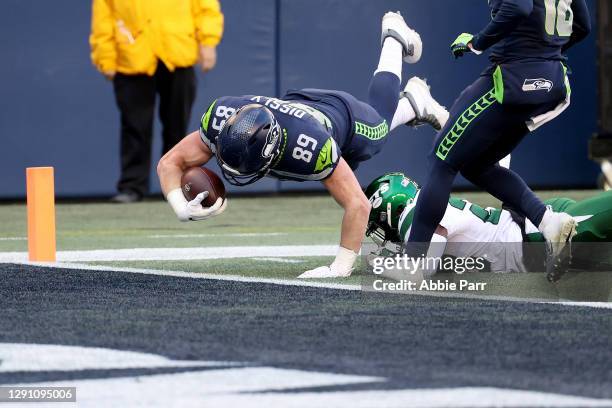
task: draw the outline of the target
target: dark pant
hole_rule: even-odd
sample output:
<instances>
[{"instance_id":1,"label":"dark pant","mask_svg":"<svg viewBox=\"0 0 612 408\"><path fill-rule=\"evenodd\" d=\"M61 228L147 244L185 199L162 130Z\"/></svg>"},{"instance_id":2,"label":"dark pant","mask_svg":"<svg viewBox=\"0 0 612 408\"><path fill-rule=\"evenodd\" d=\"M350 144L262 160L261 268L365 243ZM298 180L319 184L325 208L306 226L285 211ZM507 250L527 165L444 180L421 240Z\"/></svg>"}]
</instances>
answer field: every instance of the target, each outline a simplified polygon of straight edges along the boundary
<instances>
[{"instance_id":1,"label":"dark pant","mask_svg":"<svg viewBox=\"0 0 612 408\"><path fill-rule=\"evenodd\" d=\"M120 192L134 192L144 196L148 191L151 160L151 153L156 95L160 96L159 114L162 125L163 152L168 151L185 136L196 91L196 80L193 67L185 68L177 68L172 73L160 61L154 76L117 74L114 79L114 88L116 100L121 116L121 173L117 188Z\"/></svg>"},{"instance_id":2,"label":"dark pant","mask_svg":"<svg viewBox=\"0 0 612 408\"><path fill-rule=\"evenodd\" d=\"M541 104L517 104L511 105L501 104L496 100L491 76L482 76L462 93L451 109L449 121L438 135L431 157L431 167L428 181L422 188L416 208L409 241L414 242L429 242L436 228L444 215L454 179L459 171L470 181L527 217L537 226L540 222L546 208L518 175L511 170L500 167L497 163L514 149L529 132L526 123L530 118L554 109L560 101Z\"/></svg>"}]
</instances>

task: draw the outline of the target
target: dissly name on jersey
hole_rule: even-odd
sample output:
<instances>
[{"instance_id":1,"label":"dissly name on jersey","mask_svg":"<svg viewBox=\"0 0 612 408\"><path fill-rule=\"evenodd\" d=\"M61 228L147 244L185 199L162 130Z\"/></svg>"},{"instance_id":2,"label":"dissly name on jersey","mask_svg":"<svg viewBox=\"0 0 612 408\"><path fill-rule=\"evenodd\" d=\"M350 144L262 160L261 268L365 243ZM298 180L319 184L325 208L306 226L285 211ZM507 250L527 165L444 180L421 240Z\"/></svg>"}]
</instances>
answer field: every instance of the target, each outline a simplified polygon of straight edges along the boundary
<instances>
[{"instance_id":1,"label":"dissly name on jersey","mask_svg":"<svg viewBox=\"0 0 612 408\"><path fill-rule=\"evenodd\" d=\"M304 110L288 102L280 100L279 99L260 96L255 96L250 100L262 104L270 109L279 111L279 112L293 116L299 119L303 118L307 112ZM262 103L262 99L266 98L265 102Z\"/></svg>"},{"instance_id":2,"label":"dissly name on jersey","mask_svg":"<svg viewBox=\"0 0 612 408\"><path fill-rule=\"evenodd\" d=\"M331 122L328 117L317 110L303 104L294 102L289 102L274 98L259 96L253 96L250 101L262 104L262 99L266 99L263 105L273 110L301 119L308 113L329 130L332 127Z\"/></svg>"}]
</instances>

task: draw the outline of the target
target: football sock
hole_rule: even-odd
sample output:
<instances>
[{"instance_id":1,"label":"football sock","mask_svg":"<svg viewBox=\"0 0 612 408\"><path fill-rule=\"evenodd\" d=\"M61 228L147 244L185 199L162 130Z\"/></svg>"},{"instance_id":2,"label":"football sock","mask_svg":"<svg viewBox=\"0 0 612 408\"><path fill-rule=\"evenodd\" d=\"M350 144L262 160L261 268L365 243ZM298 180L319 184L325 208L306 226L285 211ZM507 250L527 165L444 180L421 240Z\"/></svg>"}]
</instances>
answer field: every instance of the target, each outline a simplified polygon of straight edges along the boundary
<instances>
[{"instance_id":1,"label":"football sock","mask_svg":"<svg viewBox=\"0 0 612 408\"><path fill-rule=\"evenodd\" d=\"M407 98L401 98L399 100L397 108L391 123L390 130L392 130L415 119L416 118L416 114L411 104Z\"/></svg>"},{"instance_id":2,"label":"football sock","mask_svg":"<svg viewBox=\"0 0 612 408\"><path fill-rule=\"evenodd\" d=\"M419 194L409 238L409 242L416 243L429 243L437 227L441 221L445 213L449 200L453 182L458 172L445 162L438 159L434 159L428 181L422 188Z\"/></svg>"},{"instance_id":3,"label":"football sock","mask_svg":"<svg viewBox=\"0 0 612 408\"><path fill-rule=\"evenodd\" d=\"M369 104L377 111L380 116L386 120L387 124L391 124L398 106L398 98L400 91L400 81L399 77L392 73L384 71L376 73L370 82L369 93Z\"/></svg>"},{"instance_id":4,"label":"football sock","mask_svg":"<svg viewBox=\"0 0 612 408\"><path fill-rule=\"evenodd\" d=\"M397 76L401 83L403 59L403 49L401 44L395 38L388 37L384 41L380 56L378 67L374 74L375 75L380 72L389 72Z\"/></svg>"}]
</instances>

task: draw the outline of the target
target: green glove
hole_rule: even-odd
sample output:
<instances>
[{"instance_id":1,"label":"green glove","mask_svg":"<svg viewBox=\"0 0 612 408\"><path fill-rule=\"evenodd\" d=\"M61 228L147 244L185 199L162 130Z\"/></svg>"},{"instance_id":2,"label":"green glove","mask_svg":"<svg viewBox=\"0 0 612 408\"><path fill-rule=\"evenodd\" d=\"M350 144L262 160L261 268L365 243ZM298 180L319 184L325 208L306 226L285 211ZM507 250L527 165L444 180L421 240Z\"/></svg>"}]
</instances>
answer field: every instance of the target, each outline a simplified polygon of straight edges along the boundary
<instances>
[{"instance_id":1,"label":"green glove","mask_svg":"<svg viewBox=\"0 0 612 408\"><path fill-rule=\"evenodd\" d=\"M451 50L456 59L457 58L461 57L467 52L471 52L471 50L467 45L473 40L474 36L468 33L461 33L457 38L451 45Z\"/></svg>"}]
</instances>

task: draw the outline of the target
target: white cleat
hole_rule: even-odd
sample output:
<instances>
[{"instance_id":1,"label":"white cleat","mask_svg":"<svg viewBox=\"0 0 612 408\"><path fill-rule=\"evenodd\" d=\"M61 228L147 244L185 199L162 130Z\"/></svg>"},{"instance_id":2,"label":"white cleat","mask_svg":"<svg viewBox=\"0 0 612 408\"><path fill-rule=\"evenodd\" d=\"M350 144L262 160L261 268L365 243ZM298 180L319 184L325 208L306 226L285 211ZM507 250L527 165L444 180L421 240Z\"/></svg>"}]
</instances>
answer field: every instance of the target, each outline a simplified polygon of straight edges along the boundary
<instances>
[{"instance_id":1,"label":"white cleat","mask_svg":"<svg viewBox=\"0 0 612 408\"><path fill-rule=\"evenodd\" d=\"M408 26L399 12L387 12L382 19L382 23L381 46L387 37L391 37L398 41L403 46L403 58L406 63L413 64L420 60L422 53L422 42L419 34L410 28Z\"/></svg>"},{"instance_id":2,"label":"white cleat","mask_svg":"<svg viewBox=\"0 0 612 408\"><path fill-rule=\"evenodd\" d=\"M570 215L566 213L561 213L553 212L549 206L540 224L539 228L545 239L552 244L563 244L567 242L575 235L577 223L575 219Z\"/></svg>"},{"instance_id":3,"label":"white cleat","mask_svg":"<svg viewBox=\"0 0 612 408\"><path fill-rule=\"evenodd\" d=\"M567 258L571 257L570 244L572 239L576 234L577 221L570 215L566 213L555 213L549 206L540 224L539 229L544 236L548 246L548 251L546 263L547 279L552 282L558 281L565 271L561 269L567 262Z\"/></svg>"},{"instance_id":4,"label":"white cleat","mask_svg":"<svg viewBox=\"0 0 612 408\"><path fill-rule=\"evenodd\" d=\"M444 127L449 118L449 113L444 106L440 105L432 96L428 85L423 79L416 77L412 77L407 83L404 90L400 96L407 98L416 114L416 119L406 124L410 126L418 126L424 124L428 124L438 131Z\"/></svg>"}]
</instances>

